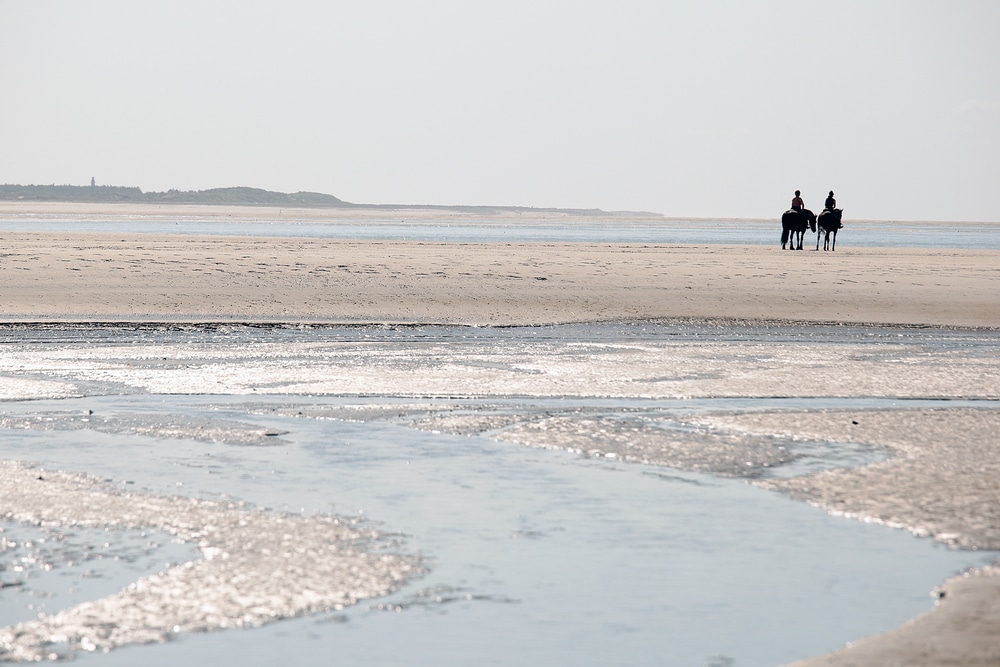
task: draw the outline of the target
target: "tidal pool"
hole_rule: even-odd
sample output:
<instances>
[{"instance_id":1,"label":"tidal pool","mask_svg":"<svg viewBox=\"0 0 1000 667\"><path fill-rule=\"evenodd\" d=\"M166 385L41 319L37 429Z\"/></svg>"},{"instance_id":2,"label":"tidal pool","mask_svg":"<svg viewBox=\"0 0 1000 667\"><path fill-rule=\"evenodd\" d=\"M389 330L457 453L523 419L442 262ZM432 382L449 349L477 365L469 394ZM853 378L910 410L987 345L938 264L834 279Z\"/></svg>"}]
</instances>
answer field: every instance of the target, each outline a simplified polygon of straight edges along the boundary
<instances>
[{"instance_id":1,"label":"tidal pool","mask_svg":"<svg viewBox=\"0 0 1000 667\"><path fill-rule=\"evenodd\" d=\"M775 665L822 652L892 627L933 606L933 587L966 568L997 560L993 553L958 551L898 530L838 517L750 484L752 480L875 461L886 454L868 447L711 431L691 426L690 415L763 409L818 410L851 407L998 406L970 377L926 383L910 396L778 396L767 386L730 397L716 395L729 379L788 346L800 350L826 345L829 373L836 379L839 347L857 360L860 347L818 342L816 332L648 331L617 327L485 332L434 330L431 336L373 328L302 331L238 330L234 338L211 331L144 330L134 337L98 331L42 331L0 349L0 375L54 396L0 403L0 458L31 463L42 477L56 470L87 474L89 482L144 503L169 498L170 525L184 523L187 506L236 505L253 520L278 518L290 544L322 543L310 521L338 521L367 536L359 552L415 565L390 591L290 613L263 624L220 623L208 632L172 631L151 645L122 643L106 653L83 646L64 650L84 663L174 665L186 660L239 666L289 660L303 664L444 665L529 663L651 665ZM74 527L69 517L40 527L7 519L0 537L18 545L2 552L0 607L7 625L121 591L137 579L205 560L216 552L178 534L130 527L107 515L107 526ZM990 334L895 332L855 332L869 364L920 356L927 366L987 358L998 344ZM247 556L244 579L203 581L219 599L239 599L272 567ZM584 384L576 395L559 394L566 370L624 360L618 377ZM81 553L91 554L93 588L84 588L77 564ZM308 387L346 387L312 394L288 388L295 375L309 378ZM55 546L36 558L22 545L43 539ZM50 566L16 572L14 563L27 556ZM677 385L707 395L670 397ZM357 390L378 388L376 367L392 393ZM958 396L944 396L957 380L966 388ZM291 567L288 582L311 575ZM451 392L429 391L445 378ZM183 390L214 385L222 391Z\"/></svg>"}]
</instances>

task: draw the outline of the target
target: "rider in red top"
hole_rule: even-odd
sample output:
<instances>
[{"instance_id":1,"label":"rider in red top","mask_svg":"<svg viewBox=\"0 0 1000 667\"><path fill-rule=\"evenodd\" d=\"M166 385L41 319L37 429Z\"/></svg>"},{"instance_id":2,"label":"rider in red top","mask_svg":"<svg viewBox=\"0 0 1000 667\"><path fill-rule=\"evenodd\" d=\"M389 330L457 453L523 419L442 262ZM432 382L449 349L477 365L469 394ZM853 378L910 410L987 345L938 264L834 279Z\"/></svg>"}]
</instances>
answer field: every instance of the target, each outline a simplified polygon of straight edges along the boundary
<instances>
[{"instance_id":1,"label":"rider in red top","mask_svg":"<svg viewBox=\"0 0 1000 667\"><path fill-rule=\"evenodd\" d=\"M792 200L791 204L791 208L797 210L802 210L804 207L804 203L800 195L800 191L796 189L795 194Z\"/></svg>"}]
</instances>

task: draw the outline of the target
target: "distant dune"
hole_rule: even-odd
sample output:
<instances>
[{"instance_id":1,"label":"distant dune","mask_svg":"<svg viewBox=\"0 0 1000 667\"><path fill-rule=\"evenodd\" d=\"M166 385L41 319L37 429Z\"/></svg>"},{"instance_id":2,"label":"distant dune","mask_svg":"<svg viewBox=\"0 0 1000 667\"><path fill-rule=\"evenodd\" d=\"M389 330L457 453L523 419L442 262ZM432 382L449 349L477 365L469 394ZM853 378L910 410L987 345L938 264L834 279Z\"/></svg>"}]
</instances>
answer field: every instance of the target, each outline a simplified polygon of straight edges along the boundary
<instances>
[{"instance_id":1,"label":"distant dune","mask_svg":"<svg viewBox=\"0 0 1000 667\"><path fill-rule=\"evenodd\" d=\"M317 208L421 209L456 210L473 213L516 212L551 212L570 213L578 216L635 213L656 216L661 214L646 212L620 211L604 211L600 209L569 209L514 206L425 205L389 204L358 204L344 201L332 195L312 192L283 193L248 187L216 188L198 191L181 191L173 189L163 192L144 192L138 187L97 185L85 186L61 185L20 185L2 184L0 188L0 201L26 201L80 203L113 203L254 206Z\"/></svg>"},{"instance_id":2,"label":"distant dune","mask_svg":"<svg viewBox=\"0 0 1000 667\"><path fill-rule=\"evenodd\" d=\"M163 192L143 192L139 187L105 186L42 185L0 185L0 200L20 200L35 201L105 203L157 203L215 205L248 205L314 207L347 207L352 205L331 195L307 192L288 194L247 187L216 188L202 191L181 191L173 189Z\"/></svg>"}]
</instances>

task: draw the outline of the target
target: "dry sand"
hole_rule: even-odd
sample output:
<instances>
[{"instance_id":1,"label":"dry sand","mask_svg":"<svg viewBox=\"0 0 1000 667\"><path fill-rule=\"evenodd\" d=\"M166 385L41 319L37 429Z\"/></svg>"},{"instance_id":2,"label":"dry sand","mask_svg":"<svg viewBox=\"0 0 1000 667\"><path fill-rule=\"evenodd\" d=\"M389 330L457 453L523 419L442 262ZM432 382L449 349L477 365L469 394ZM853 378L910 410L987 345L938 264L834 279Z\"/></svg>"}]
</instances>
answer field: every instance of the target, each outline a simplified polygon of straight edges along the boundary
<instances>
[{"instance_id":1,"label":"dry sand","mask_svg":"<svg viewBox=\"0 0 1000 667\"><path fill-rule=\"evenodd\" d=\"M564 243L463 244L189 236L20 232L7 234L0 243L0 321L214 321L433 322L467 324L530 324L625 319L682 318L1000 328L1000 251L841 247L836 253L792 252L761 246L671 246ZM999 526L995 463L1000 431L995 412L972 419L958 411L865 414L848 439L888 447L896 456L885 464L780 483L784 491L835 510L917 530L957 544L995 547ZM893 631L807 663L811 665L1000 665L1000 577L995 567L947 582L938 609ZM846 415L822 413L796 423L816 437L843 441ZM732 418L728 427L782 433L782 415ZM70 216L81 207L0 205L0 215L48 213ZM210 215L249 215L248 210L211 210ZM971 443L956 463L955 442ZM91 207L123 216L123 207ZM942 508L942 498L965 504Z\"/></svg>"},{"instance_id":2,"label":"dry sand","mask_svg":"<svg viewBox=\"0 0 1000 667\"><path fill-rule=\"evenodd\" d=\"M982 327L1000 327L1000 251L862 248L845 248L834 253L792 252L761 246L666 246L567 243L454 243L368 242L310 239L18 232L6 234L0 247L0 319L23 321L162 320L220 321L434 322L468 324L529 324L655 318L711 318Z\"/></svg>"}]
</instances>

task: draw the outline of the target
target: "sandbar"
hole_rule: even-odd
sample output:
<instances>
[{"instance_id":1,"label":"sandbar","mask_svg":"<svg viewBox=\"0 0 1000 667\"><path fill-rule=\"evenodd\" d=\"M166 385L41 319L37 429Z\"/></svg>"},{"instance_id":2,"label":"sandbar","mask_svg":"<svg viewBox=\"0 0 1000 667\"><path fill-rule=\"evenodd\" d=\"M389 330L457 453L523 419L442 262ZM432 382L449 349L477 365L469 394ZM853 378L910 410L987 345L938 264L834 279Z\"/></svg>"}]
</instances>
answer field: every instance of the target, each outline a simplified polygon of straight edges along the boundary
<instances>
[{"instance_id":1,"label":"sandbar","mask_svg":"<svg viewBox=\"0 0 1000 667\"><path fill-rule=\"evenodd\" d=\"M1000 251L891 248L845 248L834 252L782 251L777 247L714 245L653 245L570 243L436 243L318 239L97 233L10 232L0 245L0 320L25 322L60 321L314 321L338 323L442 323L472 325L525 325L641 319L680 318L966 327L1000 327Z\"/></svg>"}]
</instances>

